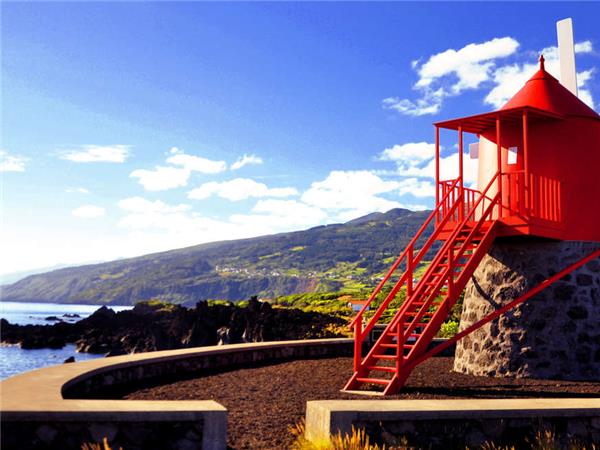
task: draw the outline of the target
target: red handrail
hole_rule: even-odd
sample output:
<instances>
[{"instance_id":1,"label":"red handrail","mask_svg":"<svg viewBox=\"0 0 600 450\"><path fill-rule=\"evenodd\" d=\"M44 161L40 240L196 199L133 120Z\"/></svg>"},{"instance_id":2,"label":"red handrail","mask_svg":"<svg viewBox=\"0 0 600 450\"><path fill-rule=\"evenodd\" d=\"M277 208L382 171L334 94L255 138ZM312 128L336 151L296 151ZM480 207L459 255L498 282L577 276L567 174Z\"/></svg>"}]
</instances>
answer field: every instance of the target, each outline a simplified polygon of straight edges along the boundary
<instances>
[{"instance_id":1,"label":"red handrail","mask_svg":"<svg viewBox=\"0 0 600 450\"><path fill-rule=\"evenodd\" d=\"M468 224L470 218L485 198L488 191L499 174L498 171L490 181L473 207L464 218L461 224L455 228L453 233L445 242L444 246L440 250L430 265L423 277L425 279L430 276L432 271L436 269L440 260L454 244L455 239L461 231ZM499 198L498 193L490 203L475 227L471 231L454 259L459 260L462 256L469 242L473 237L478 229L492 211ZM431 295L427 304L422 307L419 314L413 318L412 324L403 334L403 342L412 332L430 305L436 295ZM455 271L455 267L449 264L440 277L438 285L433 291L434 293L440 289L451 271ZM405 313L410 302L407 298L399 312L389 326L392 327L396 326ZM418 297L426 286L421 282L419 286L413 294L412 298Z\"/></svg>"},{"instance_id":2,"label":"red handrail","mask_svg":"<svg viewBox=\"0 0 600 450\"><path fill-rule=\"evenodd\" d=\"M455 268L454 264L449 264L440 277L438 282L426 301L407 329L403 332L402 340L399 345L403 345L407 338L413 331L433 302L439 291L447 279L449 288L454 281L453 279ZM482 216L475 226L471 230L469 234L459 249L457 253L453 255L454 261L460 260L464 255L465 250L471 242L481 226L486 221L486 217L490 215L495 205L499 200L499 194L498 192L485 210ZM447 240L449 246L453 244L454 239L460 231L468 222L470 217L476 209L484 196L481 196L477 203L453 234L453 236ZM443 248L439 253L437 258L432 263L430 267L433 268L437 266L436 262L445 255L447 249ZM404 314L399 314L396 320L389 325L392 327L396 326ZM430 274L426 273L425 277ZM407 300L406 304L410 303Z\"/></svg>"},{"instance_id":3,"label":"red handrail","mask_svg":"<svg viewBox=\"0 0 600 450\"><path fill-rule=\"evenodd\" d=\"M425 273L422 279L428 279L433 271L437 268L440 261L453 245L457 236L466 225L479 206L487 199L487 193L498 176L498 171L490 181L481 195L470 210L465 216L459 226L455 227L453 232L441 248ZM432 295L428 297L427 304L422 307L418 316L414 317L408 330L398 333L401 338L397 342L401 346L420 321L425 312L429 307L451 271L456 269L449 264L436 285ZM365 333L361 333L359 324L355 328L355 345L354 364L355 372L359 368L362 360L361 351L363 337L372 327L380 315L373 317L365 329ZM396 327L405 314L412 300L419 297L425 288L425 283L419 283L415 292L401 305L394 318L386 328L391 329ZM475 228L466 239L472 239L478 229L492 211L499 199L499 194L496 194L487 207ZM456 207L461 204L465 197L460 196L454 204L452 208L444 218L446 220L455 213ZM466 241L459 250L457 260L461 258L467 246ZM402 284L402 278L388 297L394 296ZM377 342L371 349L366 357L368 359L377 348ZM442 223L432 235L434 239L437 231L443 228ZM385 331L379 339L384 339Z\"/></svg>"},{"instance_id":4,"label":"red handrail","mask_svg":"<svg viewBox=\"0 0 600 450\"><path fill-rule=\"evenodd\" d=\"M361 320L364 313L381 290L408 254L409 250L414 251L415 245L425 230L429 225L438 212L441 207L441 204L449 197L450 190L442 199L423 224L405 249L397 259L390 269L385 277L381 281L353 320L349 323L349 328L351 328L360 320ZM455 179L452 185L454 188L458 183L459 179ZM431 241L431 245L434 240L430 237L427 242ZM438 225L437 229L441 229L442 227Z\"/></svg>"}]
</instances>

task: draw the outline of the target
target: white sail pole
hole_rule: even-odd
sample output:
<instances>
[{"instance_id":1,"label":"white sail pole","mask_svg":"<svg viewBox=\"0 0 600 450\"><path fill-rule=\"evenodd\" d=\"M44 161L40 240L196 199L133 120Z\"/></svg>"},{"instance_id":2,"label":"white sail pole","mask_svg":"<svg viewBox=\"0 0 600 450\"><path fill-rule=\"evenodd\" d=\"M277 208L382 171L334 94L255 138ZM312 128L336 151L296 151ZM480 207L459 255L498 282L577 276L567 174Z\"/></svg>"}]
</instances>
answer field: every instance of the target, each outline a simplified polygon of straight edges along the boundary
<instances>
[{"instance_id":1,"label":"white sail pole","mask_svg":"<svg viewBox=\"0 0 600 450\"><path fill-rule=\"evenodd\" d=\"M556 22L560 65L560 83L575 95L578 96L575 60L574 43L572 19L568 18Z\"/></svg>"}]
</instances>

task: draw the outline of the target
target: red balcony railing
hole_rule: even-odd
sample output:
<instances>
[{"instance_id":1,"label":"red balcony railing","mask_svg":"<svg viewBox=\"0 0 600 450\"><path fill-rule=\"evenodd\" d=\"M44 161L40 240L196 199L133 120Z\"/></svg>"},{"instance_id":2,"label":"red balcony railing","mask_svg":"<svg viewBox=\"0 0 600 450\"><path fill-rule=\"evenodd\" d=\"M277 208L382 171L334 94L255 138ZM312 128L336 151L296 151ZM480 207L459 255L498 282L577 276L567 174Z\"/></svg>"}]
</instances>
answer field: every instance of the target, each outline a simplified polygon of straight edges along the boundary
<instances>
[{"instance_id":1,"label":"red balcony railing","mask_svg":"<svg viewBox=\"0 0 600 450\"><path fill-rule=\"evenodd\" d=\"M526 183L526 176L523 171L503 173L503 212L502 217L516 216L528 219L537 219L549 222L558 223L562 223L562 210L561 206L562 186L562 181L557 179L541 175L530 173L528 179L528 183Z\"/></svg>"},{"instance_id":2,"label":"red balcony railing","mask_svg":"<svg viewBox=\"0 0 600 450\"><path fill-rule=\"evenodd\" d=\"M562 181L551 177L530 173L527 181L524 171L501 173L502 204L497 207L494 218L518 217L524 220L534 219L557 224L562 223ZM482 194L474 189L462 187L458 180L446 180L439 183L440 197L439 217L449 216L448 222L457 222L463 219L468 211L472 211L474 206L479 200ZM480 216L489 204L491 198L485 197L477 206L477 211ZM456 207L456 202L462 197L462 206ZM491 179L496 180L497 176Z\"/></svg>"}]
</instances>

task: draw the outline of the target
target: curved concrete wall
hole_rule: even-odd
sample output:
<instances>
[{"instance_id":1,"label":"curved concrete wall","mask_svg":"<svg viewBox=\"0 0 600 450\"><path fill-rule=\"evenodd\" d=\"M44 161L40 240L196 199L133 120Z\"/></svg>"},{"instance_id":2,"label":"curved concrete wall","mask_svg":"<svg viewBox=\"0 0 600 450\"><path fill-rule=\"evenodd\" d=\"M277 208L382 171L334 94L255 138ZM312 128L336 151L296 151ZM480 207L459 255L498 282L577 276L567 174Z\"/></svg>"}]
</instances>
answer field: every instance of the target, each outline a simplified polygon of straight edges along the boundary
<instances>
[{"instance_id":1,"label":"curved concrete wall","mask_svg":"<svg viewBox=\"0 0 600 450\"><path fill-rule=\"evenodd\" d=\"M79 448L83 442L100 442L105 436L111 445L129 450L151 448L179 448L226 449L227 410L215 401L163 401L91 400L139 382L149 382L171 376L200 375L209 371L230 369L240 365L257 364L293 358L323 357L352 353L352 339L323 339L319 340L252 343L134 354L54 366L25 373L0 382L0 411L2 419L2 449L43 448Z\"/></svg>"}]
</instances>

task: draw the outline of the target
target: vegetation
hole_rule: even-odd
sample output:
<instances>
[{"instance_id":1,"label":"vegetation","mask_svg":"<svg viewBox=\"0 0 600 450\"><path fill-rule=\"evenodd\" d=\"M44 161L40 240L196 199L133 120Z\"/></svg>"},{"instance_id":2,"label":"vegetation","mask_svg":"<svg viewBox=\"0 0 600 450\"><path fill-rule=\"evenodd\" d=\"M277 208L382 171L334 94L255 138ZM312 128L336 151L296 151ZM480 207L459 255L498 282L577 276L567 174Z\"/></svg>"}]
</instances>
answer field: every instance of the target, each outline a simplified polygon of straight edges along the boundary
<instances>
[{"instance_id":1,"label":"vegetation","mask_svg":"<svg viewBox=\"0 0 600 450\"><path fill-rule=\"evenodd\" d=\"M82 444L81 449L82 450L112 450L108 443L108 442L107 438L104 438L102 443L86 443ZM119 448L119 450L124 450L121 448Z\"/></svg>"},{"instance_id":2,"label":"vegetation","mask_svg":"<svg viewBox=\"0 0 600 450\"><path fill-rule=\"evenodd\" d=\"M294 441L291 448L294 450L387 450L416 450L416 447L410 446L405 438L399 439L400 443L397 445L387 447L384 445L371 444L369 436L366 434L364 429L357 429L353 427L351 433L342 435L341 432L319 442L311 442L305 438L305 423L302 421L289 428L294 437ZM561 445L554 431L550 430L542 430L536 432L533 439L527 439L528 444L527 447L508 445L499 445L489 441L478 447L481 450L516 450L517 448L521 450L600 450L593 444L587 446L572 440L568 443L566 447ZM468 446L464 450L471 450Z\"/></svg>"},{"instance_id":3,"label":"vegetation","mask_svg":"<svg viewBox=\"0 0 600 450\"><path fill-rule=\"evenodd\" d=\"M438 336L444 338L448 338L452 337L458 333L459 327L459 322L451 320L442 324L442 325L438 334Z\"/></svg>"},{"instance_id":4,"label":"vegetation","mask_svg":"<svg viewBox=\"0 0 600 450\"><path fill-rule=\"evenodd\" d=\"M295 425L290 427L290 431L294 436L295 439L291 447L292 450L385 450L385 446L381 447L377 445L371 445L369 439L364 430L352 427L352 431L350 435L346 434L342 435L340 431L329 439L318 442L311 442L305 438L305 425L303 420Z\"/></svg>"},{"instance_id":5,"label":"vegetation","mask_svg":"<svg viewBox=\"0 0 600 450\"><path fill-rule=\"evenodd\" d=\"M363 289L356 294L346 291L323 293L308 293L285 296L272 300L272 305L277 308L295 308L307 312L315 312L345 318L349 321L353 318L355 314L348 305L349 301L356 299L364 300L370 296L371 290ZM458 331L462 306L462 296L452 309L449 318L441 327L438 337L448 338L454 336ZM405 300L405 291L401 290L382 315L379 323L388 323ZM372 304L372 308L364 314L366 319L370 318L389 293L389 287L376 297ZM349 330L344 331L337 329L338 333L349 334Z\"/></svg>"}]
</instances>

